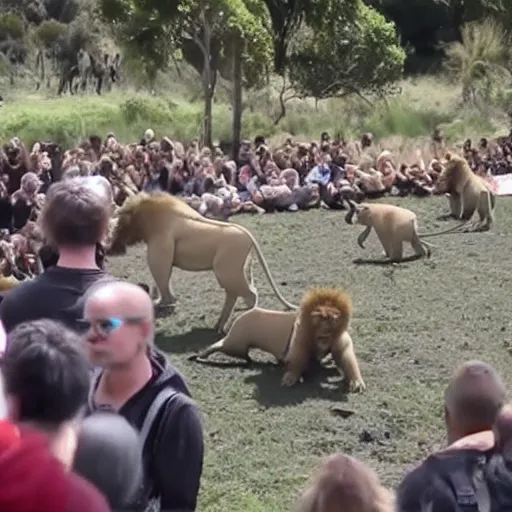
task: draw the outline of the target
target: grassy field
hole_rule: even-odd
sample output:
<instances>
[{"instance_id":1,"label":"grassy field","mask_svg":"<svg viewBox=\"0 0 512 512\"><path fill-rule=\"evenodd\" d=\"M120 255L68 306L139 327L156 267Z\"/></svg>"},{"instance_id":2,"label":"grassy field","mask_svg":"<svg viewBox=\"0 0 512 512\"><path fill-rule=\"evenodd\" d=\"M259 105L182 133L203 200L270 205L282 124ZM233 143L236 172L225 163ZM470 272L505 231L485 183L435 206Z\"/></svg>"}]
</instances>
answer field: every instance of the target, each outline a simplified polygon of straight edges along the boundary
<instances>
[{"instance_id":1,"label":"grassy field","mask_svg":"<svg viewBox=\"0 0 512 512\"><path fill-rule=\"evenodd\" d=\"M281 86L277 80L261 91L244 92L243 137L251 139L258 135L264 135L272 146L282 143L289 136L302 141L318 140L322 131L326 130L333 136L340 134L347 138L359 138L362 132L371 131L383 146L397 153L404 151L404 146L423 145L422 139L428 139L435 127L441 127L450 143L460 142L467 137L476 139L507 133L506 109L493 105L483 105L478 108L461 106L459 88L446 82L446 77L426 77L401 81L402 95L384 100L373 99L375 105L370 106L357 97L325 99L315 104L312 99L294 99L287 103L287 115L277 124L273 123L279 110L278 92ZM56 97L53 89L34 90L34 84L22 83L16 88L0 86L5 104L0 110L0 144L15 136L20 137L28 146L39 140L54 141L67 148L76 145L91 134L97 134L103 137L112 130L122 142L133 142L141 139L145 130L150 126L158 137L166 136L187 143L201 134L203 107L197 80L190 76L186 84L166 78L159 88L157 97L127 86L102 95L83 95ZM232 134L232 113L229 94L219 86L213 107L213 137L219 141L230 141Z\"/></svg>"},{"instance_id":2,"label":"grassy field","mask_svg":"<svg viewBox=\"0 0 512 512\"><path fill-rule=\"evenodd\" d=\"M512 251L512 228L506 221L512 214L512 200L498 197L496 226L490 233L458 234L429 239L437 246L430 261L420 261L395 267L355 266L353 258L379 256L381 249L374 234L369 237L366 252L357 247L356 238L361 229L345 224L342 213L324 210L304 213L236 217L232 220L245 226L257 237L281 290L291 301L299 301L303 292L313 285L343 287L352 294L355 310L351 330L367 391L359 395L344 395L332 362L314 379L289 390L279 386L282 370L261 354L256 354L257 363L251 368L210 367L186 360L189 355L219 338L211 329L222 307L223 295L212 274L175 272L172 279L180 301L173 316L158 321L158 345L168 353L171 361L184 373L204 416L206 455L199 511L289 511L321 457L340 450L362 459L376 469L386 485L395 487L409 467L431 450L443 445L442 394L451 372L462 361L478 357L494 365L511 385L509 352L511 323L508 307L512 285L510 258ZM449 224L435 219L447 210L446 198L390 200L418 212L421 233L446 228ZM110 261L110 268L116 275L138 282L150 282L142 248L134 248L127 256ZM259 266L255 266L261 306L281 309ZM338 408L354 410L354 414L344 419Z\"/></svg>"}]
</instances>

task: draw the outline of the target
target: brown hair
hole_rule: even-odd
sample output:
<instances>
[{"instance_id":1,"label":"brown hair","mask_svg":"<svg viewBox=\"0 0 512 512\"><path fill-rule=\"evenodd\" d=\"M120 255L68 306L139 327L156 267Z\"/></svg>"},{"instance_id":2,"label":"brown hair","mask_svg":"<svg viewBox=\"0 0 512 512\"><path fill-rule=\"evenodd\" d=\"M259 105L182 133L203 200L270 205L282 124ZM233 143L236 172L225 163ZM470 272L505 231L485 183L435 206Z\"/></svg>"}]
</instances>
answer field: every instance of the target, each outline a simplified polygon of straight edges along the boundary
<instances>
[{"instance_id":1,"label":"brown hair","mask_svg":"<svg viewBox=\"0 0 512 512\"><path fill-rule=\"evenodd\" d=\"M392 493L380 485L379 479L375 472L356 459L341 453L328 457L302 496L297 508L297 512L338 512L342 510L346 512L393 512L394 502Z\"/></svg>"},{"instance_id":2,"label":"brown hair","mask_svg":"<svg viewBox=\"0 0 512 512\"><path fill-rule=\"evenodd\" d=\"M49 188L41 215L40 221L44 233L50 243L56 246L76 246L81 247L94 245L102 239L107 230L110 213L110 206L104 194L99 194L87 178L77 177L55 183Z\"/></svg>"}]
</instances>

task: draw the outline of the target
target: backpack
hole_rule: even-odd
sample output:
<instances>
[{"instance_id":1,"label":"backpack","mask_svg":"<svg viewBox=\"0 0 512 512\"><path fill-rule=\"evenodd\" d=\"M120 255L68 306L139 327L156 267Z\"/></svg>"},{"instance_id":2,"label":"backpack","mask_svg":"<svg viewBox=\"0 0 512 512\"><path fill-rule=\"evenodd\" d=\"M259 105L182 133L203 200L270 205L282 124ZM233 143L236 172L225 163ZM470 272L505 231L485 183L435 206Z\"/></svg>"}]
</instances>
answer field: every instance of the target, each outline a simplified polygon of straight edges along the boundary
<instances>
[{"instance_id":1,"label":"backpack","mask_svg":"<svg viewBox=\"0 0 512 512\"><path fill-rule=\"evenodd\" d=\"M178 391L173 388L165 387L159 391L148 410L139 433L139 437L143 452L150 432L156 420L164 406L171 400L177 396ZM160 512L161 508L160 500L159 496L149 498L153 492L154 487L154 483L148 481L145 477L142 491L143 495L142 498L145 504L144 512ZM148 461L144 460L145 476L147 473Z\"/></svg>"},{"instance_id":2,"label":"backpack","mask_svg":"<svg viewBox=\"0 0 512 512\"><path fill-rule=\"evenodd\" d=\"M421 499L421 512L505 512L512 511L512 470L502 456L492 449L485 452L468 451L446 454L434 455L428 459L429 473L434 476Z\"/></svg>"},{"instance_id":3,"label":"backpack","mask_svg":"<svg viewBox=\"0 0 512 512\"><path fill-rule=\"evenodd\" d=\"M171 400L177 396L179 392L175 388L164 387L156 395L147 412L139 432L139 436L142 452L144 453L149 434L161 412L164 406ZM136 498L135 509L144 512L160 512L161 508L159 495L151 498L150 497L153 493L154 487L154 483L147 478L149 463L148 459L151 455L151 451L147 451L143 460L144 474L144 478ZM89 393L89 404L91 404L95 386L94 385L101 370L97 369L92 369L92 383Z\"/></svg>"}]
</instances>

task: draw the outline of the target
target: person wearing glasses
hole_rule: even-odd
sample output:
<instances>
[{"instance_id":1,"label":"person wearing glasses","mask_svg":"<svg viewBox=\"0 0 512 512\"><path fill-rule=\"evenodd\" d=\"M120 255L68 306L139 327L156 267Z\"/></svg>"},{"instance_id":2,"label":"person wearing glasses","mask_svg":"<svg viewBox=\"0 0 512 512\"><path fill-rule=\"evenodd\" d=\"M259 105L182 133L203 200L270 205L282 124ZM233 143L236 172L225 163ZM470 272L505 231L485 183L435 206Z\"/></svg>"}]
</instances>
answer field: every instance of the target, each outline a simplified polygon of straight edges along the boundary
<instances>
[{"instance_id":1,"label":"person wearing glasses","mask_svg":"<svg viewBox=\"0 0 512 512\"><path fill-rule=\"evenodd\" d=\"M100 370L94 375L88 402L87 414L108 410L117 412L138 430L143 447L144 473L144 485L130 510L152 510L156 503L157 510L186 512L195 510L202 472L204 451L203 430L198 408L191 398L189 390L183 377L154 346L154 311L150 296L139 286L128 282L116 281L95 286L86 294L83 318L80 322L90 363ZM149 428L146 420L153 415Z\"/></svg>"}]
</instances>

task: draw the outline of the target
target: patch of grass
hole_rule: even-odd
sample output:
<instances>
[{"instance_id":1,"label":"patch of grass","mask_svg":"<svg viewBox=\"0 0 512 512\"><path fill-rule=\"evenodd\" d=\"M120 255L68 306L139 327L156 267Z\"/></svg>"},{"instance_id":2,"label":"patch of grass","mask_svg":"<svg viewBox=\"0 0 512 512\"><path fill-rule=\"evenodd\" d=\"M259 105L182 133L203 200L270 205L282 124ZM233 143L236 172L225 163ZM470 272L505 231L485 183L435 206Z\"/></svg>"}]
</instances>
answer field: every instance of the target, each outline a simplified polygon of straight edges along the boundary
<instances>
[{"instance_id":1,"label":"patch of grass","mask_svg":"<svg viewBox=\"0 0 512 512\"><path fill-rule=\"evenodd\" d=\"M372 107L359 98L331 99L318 102L294 99L287 103L287 114L278 125L274 124L279 108L277 82L273 82L264 90L244 93L243 137L251 139L261 134L273 142L281 142L289 135L298 140L316 140L324 129L333 135L340 134L347 138L359 137L363 131L371 131L385 144L385 138L397 136L412 139L429 136L437 125L441 126L452 141L467 137L491 136L505 129L503 110L488 108L476 110L461 109L459 105L459 90L434 78L403 81L403 92L401 96L386 100L375 100ZM101 95L47 97L44 91L37 94L27 92L27 84L16 91L11 89L4 94L5 103L0 112L0 143L16 135L30 144L37 140L53 140L69 148L93 132L102 136L111 130L124 142L138 141L149 126L159 136L166 136L186 142L200 135L203 115L203 107L197 77L194 84L190 72L174 85L164 74L161 78L157 97L127 89ZM225 84L219 83L213 107L213 139L230 141L232 136L232 115L229 90Z\"/></svg>"},{"instance_id":2,"label":"patch of grass","mask_svg":"<svg viewBox=\"0 0 512 512\"><path fill-rule=\"evenodd\" d=\"M215 325L224 297L212 273L173 272L173 286L180 302L174 315L158 321L158 343L168 354L171 361L183 372L202 411L205 430L206 456L199 509L206 512L243 511L289 511L321 458L339 450L357 457L376 469L386 486L395 487L409 468L444 443L442 402L444 388L455 367L467 359L479 358L495 366L510 386L510 332L512 326L508 313L512 287L512 278L508 272L512 247L512 200L498 197L495 229L488 233L446 235L429 241L436 245L431 260L404 264L397 267L358 267L351 262L356 257L378 257L382 249L373 233L364 252L355 244L359 229L344 223L343 212L323 211L234 217L233 221L249 228L259 242L276 280L286 297L297 304L305 290L314 285L343 287L352 294L355 310L351 330L367 391L363 394L344 394L332 362L315 378L292 389L280 388L281 371L266 355L254 354L257 363L251 368L218 368L187 361L188 356L219 338L208 329ZM448 209L445 197L424 199L386 199L417 211L421 233L445 229L449 223L434 220ZM137 282L150 279L141 248L135 248L126 256L109 261L109 267L116 275ZM255 264L255 279L262 307L281 309L259 266ZM332 412L333 407L351 408L356 413L345 420Z\"/></svg>"}]
</instances>

